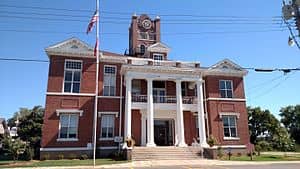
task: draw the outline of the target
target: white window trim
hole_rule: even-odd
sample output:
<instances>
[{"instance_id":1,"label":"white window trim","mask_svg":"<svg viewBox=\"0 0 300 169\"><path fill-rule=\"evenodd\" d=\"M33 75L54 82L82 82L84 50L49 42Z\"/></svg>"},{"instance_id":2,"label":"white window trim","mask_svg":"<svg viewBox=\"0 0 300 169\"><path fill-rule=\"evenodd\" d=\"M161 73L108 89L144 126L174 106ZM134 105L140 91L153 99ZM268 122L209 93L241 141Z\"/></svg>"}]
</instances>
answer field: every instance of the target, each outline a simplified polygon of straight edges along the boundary
<instances>
[{"instance_id":1,"label":"white window trim","mask_svg":"<svg viewBox=\"0 0 300 169\"><path fill-rule=\"evenodd\" d=\"M80 117L81 116L83 115L83 110L73 109L57 109L56 112L57 116L60 116L62 114L74 114L78 113Z\"/></svg>"},{"instance_id":2,"label":"white window trim","mask_svg":"<svg viewBox=\"0 0 300 169\"><path fill-rule=\"evenodd\" d=\"M102 114L107 115L115 115L116 119L118 116L119 112L98 112L98 117L101 117Z\"/></svg>"},{"instance_id":3,"label":"white window trim","mask_svg":"<svg viewBox=\"0 0 300 169\"><path fill-rule=\"evenodd\" d=\"M113 137L102 137L102 126L100 126L100 133L99 137L100 135L99 140L102 141L109 141L114 140L115 135L114 137L115 131L114 133L115 127L115 123L114 121L113 132ZM115 115L115 118L118 117L118 112L98 112L98 117L101 117L101 115Z\"/></svg>"},{"instance_id":4,"label":"white window trim","mask_svg":"<svg viewBox=\"0 0 300 169\"><path fill-rule=\"evenodd\" d=\"M57 141L78 141L78 133L79 123L79 119L78 117L77 128L77 137L75 138L60 138L61 124L60 120L59 122L59 129ZM62 114L75 114L79 113L79 117L82 115L82 112L80 116L80 112L78 112L78 110L75 112L66 112L66 110L73 111L75 110L73 109L60 109L56 110L58 116Z\"/></svg>"},{"instance_id":5,"label":"white window trim","mask_svg":"<svg viewBox=\"0 0 300 169\"><path fill-rule=\"evenodd\" d=\"M236 126L235 124L236 130L236 137L225 137L224 135L223 139L226 140L239 140L240 138L238 135L238 128L237 119L239 119L240 113L230 112L223 112L219 113L220 120L221 118L222 120L223 116L236 116L236 122L235 120ZM224 129L223 131L223 136L224 134ZM224 128L224 123L223 126Z\"/></svg>"},{"instance_id":6,"label":"white window trim","mask_svg":"<svg viewBox=\"0 0 300 169\"><path fill-rule=\"evenodd\" d=\"M57 141L59 142L70 141L78 141L78 138L57 138L56 142Z\"/></svg>"},{"instance_id":7,"label":"white window trim","mask_svg":"<svg viewBox=\"0 0 300 169\"><path fill-rule=\"evenodd\" d=\"M219 91L224 90L225 91L229 91L231 89L227 89L226 82L226 81L230 81L231 83L231 87L232 97L228 97L226 92L225 93L226 97L223 98L234 98L233 87L233 80L226 80L222 79L220 80L219 81ZM225 89L220 89L220 83L221 81L225 81ZM221 97L221 94L220 95Z\"/></svg>"},{"instance_id":8,"label":"white window trim","mask_svg":"<svg viewBox=\"0 0 300 169\"><path fill-rule=\"evenodd\" d=\"M160 53L153 53L153 59L153 60L158 61L162 61L164 59L164 55ZM154 59L155 57L154 56L161 56L161 60Z\"/></svg>"},{"instance_id":9,"label":"white window trim","mask_svg":"<svg viewBox=\"0 0 300 169\"><path fill-rule=\"evenodd\" d=\"M236 116L238 120L240 117L240 113L234 112L220 112L219 114L219 118L222 119L222 116Z\"/></svg>"},{"instance_id":10,"label":"white window trim","mask_svg":"<svg viewBox=\"0 0 300 169\"><path fill-rule=\"evenodd\" d=\"M65 72L67 69L66 69L66 65L67 61L76 62L81 62L80 77L80 86L81 88L82 74L83 62L82 60L66 59L65 58L64 65L64 70L63 72L64 74L62 88L62 93L74 93L72 92L73 86L73 80L72 78L71 92L66 92L64 91L65 77ZM67 70L73 70L71 71L75 70L77 71L80 69L69 69ZM80 92L80 87L79 89L79 94Z\"/></svg>"},{"instance_id":11,"label":"white window trim","mask_svg":"<svg viewBox=\"0 0 300 169\"><path fill-rule=\"evenodd\" d=\"M103 90L102 95L105 96L104 93L104 86L105 88L104 81L105 71L105 67L114 67L115 69L115 75L114 73L115 77L115 84L114 93L115 95L112 96L116 96L116 91L117 81L117 66L115 65L104 65L103 70L103 88L102 92ZM111 96L110 94L109 96Z\"/></svg>"}]
</instances>

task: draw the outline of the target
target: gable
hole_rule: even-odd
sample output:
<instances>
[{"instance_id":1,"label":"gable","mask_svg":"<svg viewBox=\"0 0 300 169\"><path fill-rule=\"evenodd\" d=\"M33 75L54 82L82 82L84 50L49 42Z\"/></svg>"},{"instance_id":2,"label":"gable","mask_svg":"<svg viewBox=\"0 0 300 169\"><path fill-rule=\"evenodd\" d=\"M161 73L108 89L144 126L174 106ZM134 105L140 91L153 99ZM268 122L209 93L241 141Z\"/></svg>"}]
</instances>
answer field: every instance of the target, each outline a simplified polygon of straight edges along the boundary
<instances>
[{"instance_id":1,"label":"gable","mask_svg":"<svg viewBox=\"0 0 300 169\"><path fill-rule=\"evenodd\" d=\"M53 55L72 55L89 56L93 56L93 51L94 49L87 44L80 40L76 38L73 38L69 39L51 46L47 47L45 50L48 55L48 56Z\"/></svg>"},{"instance_id":2,"label":"gable","mask_svg":"<svg viewBox=\"0 0 300 169\"><path fill-rule=\"evenodd\" d=\"M210 75L211 74L226 74L237 75L239 74L243 76L247 74L248 73L247 70L246 70L240 66L228 59L225 59L221 61L212 66L208 69Z\"/></svg>"},{"instance_id":3,"label":"gable","mask_svg":"<svg viewBox=\"0 0 300 169\"><path fill-rule=\"evenodd\" d=\"M150 52L155 52L168 53L170 50L170 48L166 45L160 42L159 42L157 43L156 43L148 47L147 50Z\"/></svg>"}]
</instances>

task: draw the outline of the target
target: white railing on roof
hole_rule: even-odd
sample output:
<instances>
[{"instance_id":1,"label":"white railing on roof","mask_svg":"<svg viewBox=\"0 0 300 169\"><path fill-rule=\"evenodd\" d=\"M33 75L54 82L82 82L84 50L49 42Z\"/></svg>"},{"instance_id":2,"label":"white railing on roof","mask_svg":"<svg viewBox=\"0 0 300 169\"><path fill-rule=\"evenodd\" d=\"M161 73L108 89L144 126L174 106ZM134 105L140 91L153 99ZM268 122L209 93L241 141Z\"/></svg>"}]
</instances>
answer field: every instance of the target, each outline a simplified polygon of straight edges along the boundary
<instances>
[{"instance_id":1,"label":"white railing on roof","mask_svg":"<svg viewBox=\"0 0 300 169\"><path fill-rule=\"evenodd\" d=\"M130 58L132 66L133 65L150 65L150 63L151 63L156 66L174 67L189 68L195 68L198 63L192 62L181 62L175 61L161 60L161 61L145 58L146 59L140 58Z\"/></svg>"}]
</instances>

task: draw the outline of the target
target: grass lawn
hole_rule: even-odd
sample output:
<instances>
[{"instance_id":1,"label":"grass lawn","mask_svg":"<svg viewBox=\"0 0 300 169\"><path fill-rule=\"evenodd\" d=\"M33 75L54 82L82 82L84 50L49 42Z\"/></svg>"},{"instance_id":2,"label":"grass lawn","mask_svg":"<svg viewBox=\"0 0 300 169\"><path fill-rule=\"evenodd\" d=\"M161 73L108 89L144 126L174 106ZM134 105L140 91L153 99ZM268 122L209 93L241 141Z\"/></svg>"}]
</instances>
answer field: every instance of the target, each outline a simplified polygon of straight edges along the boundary
<instances>
[{"instance_id":1,"label":"grass lawn","mask_svg":"<svg viewBox=\"0 0 300 169\"><path fill-rule=\"evenodd\" d=\"M12 161L0 161L0 168L4 168L21 167L44 167L63 166L88 166L93 165L93 160L91 159L87 160L54 160L36 161L18 161L15 163ZM114 164L128 162L126 161L117 161L110 159L96 159L96 165Z\"/></svg>"},{"instance_id":2,"label":"grass lawn","mask_svg":"<svg viewBox=\"0 0 300 169\"><path fill-rule=\"evenodd\" d=\"M258 156L253 156L253 161L300 161L300 155L290 155L286 156L282 155L262 155ZM233 161L251 161L250 157L248 156L239 156L241 157L236 156L232 156L231 159ZM224 160L228 160L228 156L225 156L221 159Z\"/></svg>"}]
</instances>

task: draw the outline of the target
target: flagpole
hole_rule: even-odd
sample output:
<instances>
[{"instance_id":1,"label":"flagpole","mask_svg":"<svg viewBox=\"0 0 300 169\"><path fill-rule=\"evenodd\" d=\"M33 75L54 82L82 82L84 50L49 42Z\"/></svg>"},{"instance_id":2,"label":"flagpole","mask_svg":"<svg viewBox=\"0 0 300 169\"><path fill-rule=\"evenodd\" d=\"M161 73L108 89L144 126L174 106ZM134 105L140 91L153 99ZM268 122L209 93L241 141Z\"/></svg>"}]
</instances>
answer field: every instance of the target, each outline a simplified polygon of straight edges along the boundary
<instances>
[{"instance_id":1,"label":"flagpole","mask_svg":"<svg viewBox=\"0 0 300 169\"><path fill-rule=\"evenodd\" d=\"M95 168L96 162L96 151L97 131L97 118L98 100L98 85L99 67L99 32L99 0L96 0L96 8L97 18L98 16L96 23L96 76L95 89L95 93L94 116L94 127L93 148L93 165Z\"/></svg>"}]
</instances>

